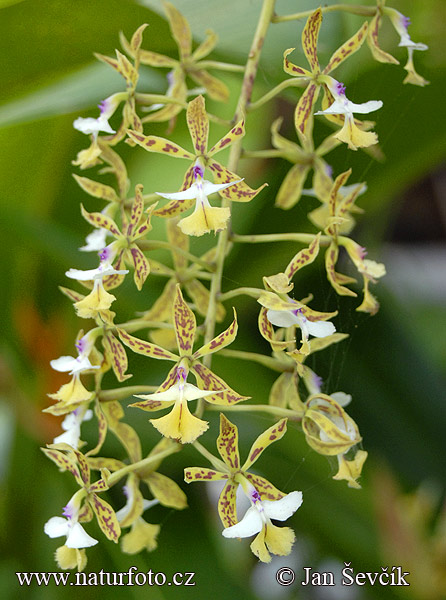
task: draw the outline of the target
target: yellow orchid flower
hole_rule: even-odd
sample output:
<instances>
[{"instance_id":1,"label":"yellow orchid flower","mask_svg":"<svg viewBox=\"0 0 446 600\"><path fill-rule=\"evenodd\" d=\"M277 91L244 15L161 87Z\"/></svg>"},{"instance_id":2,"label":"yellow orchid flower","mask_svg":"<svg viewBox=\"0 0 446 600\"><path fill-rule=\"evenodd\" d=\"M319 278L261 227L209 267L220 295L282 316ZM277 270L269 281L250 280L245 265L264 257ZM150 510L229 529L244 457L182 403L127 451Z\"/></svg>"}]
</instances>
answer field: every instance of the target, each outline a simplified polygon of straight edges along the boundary
<instances>
[{"instance_id":1,"label":"yellow orchid flower","mask_svg":"<svg viewBox=\"0 0 446 600\"><path fill-rule=\"evenodd\" d=\"M128 131L129 138L149 152L159 153L189 160L194 162L186 172L180 192L189 189L195 181L195 168L198 164L202 168L208 168L212 173L214 183L219 185L232 183L232 185L219 189L219 194L230 201L243 202L248 202L254 198L266 184L263 185L256 190L251 189L239 176L233 173L214 159L214 155L241 139L245 135L244 120L240 121L208 151L209 120L205 108L205 101L202 95L189 102L186 115L188 128L194 147L195 153L191 153L168 139L155 136L146 136L134 131ZM172 217L185 210L184 206L181 202L173 201L164 207L155 211L155 215L166 217ZM189 207L194 202L189 201Z\"/></svg>"},{"instance_id":2,"label":"yellow orchid flower","mask_svg":"<svg viewBox=\"0 0 446 600\"><path fill-rule=\"evenodd\" d=\"M294 539L294 533L289 528L279 529L272 524L270 519L286 520L302 503L302 492L296 492L286 495L261 476L255 475L248 471L266 448L272 443L281 439L286 432L286 419L282 419L259 436L252 445L245 463L241 466L238 447L238 429L221 413L220 418L220 432L217 442L217 448L223 462L215 459L215 464L221 465L221 470L196 467L185 468L185 481L189 483L199 481L226 481L218 502L218 510L221 521L225 528L221 534L225 537L247 537L256 533L258 534L251 546L252 551L262 562L269 562L271 558L270 553L281 555L289 555ZM252 504L242 521L238 522L236 504L236 491L240 484Z\"/></svg>"},{"instance_id":3,"label":"yellow orchid flower","mask_svg":"<svg viewBox=\"0 0 446 600\"><path fill-rule=\"evenodd\" d=\"M374 58L381 63L399 64L398 60L390 54L382 50L378 41L378 36L383 16L388 16L394 28L400 37L399 47L406 47L408 51L408 60L404 68L407 72L407 75L402 83L408 83L422 87L430 83L416 72L413 62L413 54L415 50L425 51L429 48L426 44L413 42L408 32L408 28L410 24L410 19L398 11L392 8L384 7L385 0L378 0L377 12L371 22L368 32L367 42Z\"/></svg>"},{"instance_id":4,"label":"yellow orchid flower","mask_svg":"<svg viewBox=\"0 0 446 600\"><path fill-rule=\"evenodd\" d=\"M362 45L365 39L368 26L366 21L357 32L334 52L325 68L321 70L317 54L317 48L318 38L323 16L320 7L309 16L302 33L302 47L310 67L310 70L297 66L288 60L288 55L296 48L289 48L284 53L284 62L283 67L286 73L302 79L308 83L296 106L294 117L296 130L304 138L311 137L313 125L313 114L312 109L318 98L320 87L327 84L327 75L333 71L343 62L358 50Z\"/></svg>"},{"instance_id":5,"label":"yellow orchid flower","mask_svg":"<svg viewBox=\"0 0 446 600\"><path fill-rule=\"evenodd\" d=\"M236 317L229 327L209 342L194 352L193 347L196 329L196 317L184 300L179 285L177 285L173 311L173 317L179 355L173 353L157 345L134 337L119 328L118 333L122 342L135 352L153 358L172 361L176 363L155 394L144 396L145 400L131 405L149 411L159 410L173 405L173 410L167 415L159 419L151 420L152 424L164 435L178 440L183 443L191 443L208 428L207 423L192 415L187 406L187 401L199 398L205 398L207 402L222 405L231 405L246 399L230 388L225 382L199 361L201 357L225 347L235 339L238 327ZM186 382L187 375L191 371L197 380L198 388Z\"/></svg>"},{"instance_id":6,"label":"yellow orchid flower","mask_svg":"<svg viewBox=\"0 0 446 600\"><path fill-rule=\"evenodd\" d=\"M238 184L241 180L234 181L223 184L213 184L203 178L204 170L198 158L193 171L195 181L188 189L175 193L169 193L169 194L157 192L158 195L173 201L169 206L175 206L175 215L189 208L191 200L196 200L195 210L191 215L180 220L178 225L183 233L187 235L200 236L211 231L217 232L226 228L230 215L230 208L212 207L209 203L207 196L214 193L219 192L231 186Z\"/></svg>"},{"instance_id":7,"label":"yellow orchid flower","mask_svg":"<svg viewBox=\"0 0 446 600\"><path fill-rule=\"evenodd\" d=\"M103 477L92 484L90 477L90 469L87 459L81 452L65 443L49 445L41 450L63 471L70 471L81 489L75 494L65 508L63 513L65 518L54 517L45 524L45 533L51 537L67 536L65 547L79 549L94 545L98 542L89 536L82 527L81 522L86 522L92 520L94 514L101 530L109 540L117 542L121 533L119 524L114 511L108 503L100 498L97 493L107 491L108 487ZM60 564L61 568L73 568L78 564L86 565L81 556L62 550L60 554Z\"/></svg>"}]
</instances>

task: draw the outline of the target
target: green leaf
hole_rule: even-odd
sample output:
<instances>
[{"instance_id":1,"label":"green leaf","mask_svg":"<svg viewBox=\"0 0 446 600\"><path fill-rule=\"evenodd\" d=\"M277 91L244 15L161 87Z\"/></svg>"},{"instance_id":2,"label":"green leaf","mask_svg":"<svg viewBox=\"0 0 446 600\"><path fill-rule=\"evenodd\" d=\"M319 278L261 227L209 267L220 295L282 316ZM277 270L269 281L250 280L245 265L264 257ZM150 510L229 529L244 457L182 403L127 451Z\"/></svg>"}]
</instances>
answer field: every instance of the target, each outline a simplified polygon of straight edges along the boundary
<instances>
[{"instance_id":1,"label":"green leaf","mask_svg":"<svg viewBox=\"0 0 446 600\"><path fill-rule=\"evenodd\" d=\"M33 121L63 114L67 114L82 110L93 106L112 93L125 89L125 82L118 74L104 65L95 63L85 67L60 79L56 82L0 106L0 127L4 127ZM141 81L143 87L151 89L159 87L161 78L160 74L145 71Z\"/></svg>"}]
</instances>

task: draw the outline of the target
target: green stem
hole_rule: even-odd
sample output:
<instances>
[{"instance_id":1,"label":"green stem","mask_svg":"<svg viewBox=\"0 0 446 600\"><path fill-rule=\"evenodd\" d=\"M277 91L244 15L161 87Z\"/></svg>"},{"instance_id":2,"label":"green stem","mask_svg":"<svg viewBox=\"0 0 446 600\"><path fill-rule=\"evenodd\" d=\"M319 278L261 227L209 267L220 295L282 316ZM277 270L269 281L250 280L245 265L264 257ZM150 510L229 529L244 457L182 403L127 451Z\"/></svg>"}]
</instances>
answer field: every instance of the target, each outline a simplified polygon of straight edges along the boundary
<instances>
[{"instance_id":1,"label":"green stem","mask_svg":"<svg viewBox=\"0 0 446 600\"><path fill-rule=\"evenodd\" d=\"M236 72L243 73L245 69L245 65L234 65L236 64L218 62L218 61L207 60L205 61L200 61L199 64L200 68L205 69L215 69L223 71Z\"/></svg>"},{"instance_id":2,"label":"green stem","mask_svg":"<svg viewBox=\"0 0 446 600\"><path fill-rule=\"evenodd\" d=\"M215 468L220 471L226 472L228 469L224 462L216 457L197 441L195 441L192 445L196 448L198 452L204 456L213 466ZM220 409L221 411L221 406Z\"/></svg>"},{"instance_id":3,"label":"green stem","mask_svg":"<svg viewBox=\"0 0 446 600\"><path fill-rule=\"evenodd\" d=\"M231 298L243 295L249 296L257 299L264 290L256 288L244 287L240 287L242 288L237 288L224 293L219 294L218 300L222 302L227 300Z\"/></svg>"},{"instance_id":4,"label":"green stem","mask_svg":"<svg viewBox=\"0 0 446 600\"><path fill-rule=\"evenodd\" d=\"M253 158L257 159L274 158L283 158L284 154L283 150L275 149L264 149L266 150L251 151L243 150L242 153L241 158Z\"/></svg>"},{"instance_id":5,"label":"green stem","mask_svg":"<svg viewBox=\"0 0 446 600\"><path fill-rule=\"evenodd\" d=\"M257 405L241 404L229 406L223 407L225 411L234 412L262 412L271 414L280 417L286 417L293 421L300 421L304 415L298 413L294 410L269 405L259 404ZM209 405L208 410L214 411L221 410L221 407L214 405Z\"/></svg>"},{"instance_id":6,"label":"green stem","mask_svg":"<svg viewBox=\"0 0 446 600\"><path fill-rule=\"evenodd\" d=\"M99 391L98 395L100 403L101 402L119 401L135 394L156 392L159 386L153 386L135 385L121 388L111 389Z\"/></svg>"},{"instance_id":7,"label":"green stem","mask_svg":"<svg viewBox=\"0 0 446 600\"><path fill-rule=\"evenodd\" d=\"M377 11L377 7L363 6L354 6L347 4L337 4L335 5L321 7L322 14L323 13L338 11L342 11L361 16L374 16ZM301 19L309 17L310 15L314 13L314 9L283 16L275 15L272 20L273 23L278 23Z\"/></svg>"},{"instance_id":8,"label":"green stem","mask_svg":"<svg viewBox=\"0 0 446 600\"><path fill-rule=\"evenodd\" d=\"M280 361L275 358L256 353L224 349L220 351L219 355L222 356L255 362L267 367L278 372L293 371L293 365L285 362Z\"/></svg>"},{"instance_id":9,"label":"green stem","mask_svg":"<svg viewBox=\"0 0 446 600\"><path fill-rule=\"evenodd\" d=\"M133 333L142 329L146 328L169 329L173 329L173 324L169 323L157 321L153 321L142 319L137 319L139 320L130 321L126 323L116 325L116 327L122 329L128 333Z\"/></svg>"},{"instance_id":10,"label":"green stem","mask_svg":"<svg viewBox=\"0 0 446 600\"><path fill-rule=\"evenodd\" d=\"M182 107L187 107L187 103L177 99L177 98L159 94L135 93L135 99L137 103L145 105L162 103L163 104L176 104L184 106Z\"/></svg>"},{"instance_id":11,"label":"green stem","mask_svg":"<svg viewBox=\"0 0 446 600\"><path fill-rule=\"evenodd\" d=\"M222 118L210 113L207 113L209 120L223 126L227 127L231 127L232 125L232 121L225 119Z\"/></svg>"},{"instance_id":12,"label":"green stem","mask_svg":"<svg viewBox=\"0 0 446 600\"><path fill-rule=\"evenodd\" d=\"M289 87L305 87L308 83L307 79L298 79L294 78L292 79L288 79L282 82L273 88L258 100L252 103L248 107L248 111L252 111L257 109L264 105L267 102L272 99L285 89Z\"/></svg>"},{"instance_id":13,"label":"green stem","mask_svg":"<svg viewBox=\"0 0 446 600\"><path fill-rule=\"evenodd\" d=\"M230 241L242 243L265 243L289 241L307 244L311 243L315 239L316 235L314 234L298 233L283 233L279 234L262 234L244 235L232 234ZM331 239L329 236L321 236L320 243L323 246L329 246Z\"/></svg>"},{"instance_id":14,"label":"green stem","mask_svg":"<svg viewBox=\"0 0 446 600\"><path fill-rule=\"evenodd\" d=\"M254 82L257 71L259 59L265 36L274 13L275 0L263 0L263 4L247 61L240 94L233 121L235 123L244 117L247 106L250 101ZM215 336L216 314L216 307L217 299L221 291L221 286L224 264L229 238L229 223L227 228L220 232L217 244L216 255L216 267L214 276L211 282L209 303L205 322L206 326L204 340L205 345ZM241 153L241 141L237 141L231 147L227 168L235 173ZM197 402L196 416L200 418L204 412L205 406L204 398ZM209 369L212 361L212 354L207 354L202 361ZM229 208L230 202L226 197L222 202L222 208Z\"/></svg>"},{"instance_id":15,"label":"green stem","mask_svg":"<svg viewBox=\"0 0 446 600\"><path fill-rule=\"evenodd\" d=\"M169 242L165 241L151 241L143 240L138 242L138 247L142 250L167 249L171 251L174 251L182 255L192 262L198 264L207 270L213 272L213 266L208 261L201 259L197 257L185 250L177 246L173 246Z\"/></svg>"},{"instance_id":16,"label":"green stem","mask_svg":"<svg viewBox=\"0 0 446 600\"><path fill-rule=\"evenodd\" d=\"M160 460L162 460L173 453L178 452L181 447L175 446L171 446L171 447L163 451L131 464L116 471L107 479L107 483L110 488L117 483L122 477L139 469L146 468L153 464L158 464Z\"/></svg>"}]
</instances>

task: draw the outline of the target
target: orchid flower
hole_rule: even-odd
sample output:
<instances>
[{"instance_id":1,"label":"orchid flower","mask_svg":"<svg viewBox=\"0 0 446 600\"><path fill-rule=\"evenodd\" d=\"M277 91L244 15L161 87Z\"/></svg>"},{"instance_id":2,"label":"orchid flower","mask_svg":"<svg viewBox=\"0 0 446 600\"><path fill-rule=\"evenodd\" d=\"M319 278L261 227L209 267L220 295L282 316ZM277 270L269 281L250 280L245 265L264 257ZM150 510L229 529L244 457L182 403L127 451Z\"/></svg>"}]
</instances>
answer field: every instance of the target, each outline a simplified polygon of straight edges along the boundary
<instances>
[{"instance_id":1,"label":"orchid flower","mask_svg":"<svg viewBox=\"0 0 446 600\"><path fill-rule=\"evenodd\" d=\"M204 172L204 168L200 160L197 160L193 169L194 183L186 190L169 194L157 192L157 194L170 200L180 201L196 200L195 210L191 215L180 220L178 225L184 234L189 235L200 236L211 231L217 232L226 228L226 224L230 217L230 208L212 207L209 202L207 196L214 193L218 192L242 181L241 179L222 184L215 184L203 179ZM182 211L190 207L190 202L184 202Z\"/></svg>"},{"instance_id":2,"label":"orchid flower","mask_svg":"<svg viewBox=\"0 0 446 600\"><path fill-rule=\"evenodd\" d=\"M77 311L78 316L82 318L95 318L99 311L108 310L115 298L116 297L109 293L104 289L103 282L103 278L110 275L120 275L127 274L129 270L117 270L111 265L116 253L112 243L101 251L100 256L101 261L99 267L95 269L84 270L71 269L65 273L67 277L81 281L88 281L93 280L94 283L92 292L82 299L74 304Z\"/></svg>"},{"instance_id":3,"label":"orchid flower","mask_svg":"<svg viewBox=\"0 0 446 600\"><path fill-rule=\"evenodd\" d=\"M383 104L382 101L374 101L374 100L359 104L351 102L345 95L345 86L332 77L326 76L325 81L328 89L334 99L333 103L327 108L323 110L313 113L316 115L344 115L344 124L342 128L336 135L337 139L348 144L349 148L355 150L359 147L367 147L377 143L378 139L376 134L372 132L363 131L355 124L354 113L367 114L381 108Z\"/></svg>"},{"instance_id":4,"label":"orchid flower","mask_svg":"<svg viewBox=\"0 0 446 600\"><path fill-rule=\"evenodd\" d=\"M51 538L66 536L65 546L69 548L77 549L89 547L97 544L99 541L89 536L80 523L78 522L81 504L84 495L82 490L80 490L81 494L77 492L63 509L63 513L64 517L53 517L44 525L44 532Z\"/></svg>"},{"instance_id":5,"label":"orchid flower","mask_svg":"<svg viewBox=\"0 0 446 600\"><path fill-rule=\"evenodd\" d=\"M338 480L347 479L349 487L359 488L361 487L357 481L361 473L362 467L367 457L367 451L357 450L352 460L346 460L347 453L360 443L362 439L355 421L342 409L350 400L349 395L338 392L330 396L320 393L310 397L306 403L306 410L302 422L302 428L305 434L307 443L318 453L329 456L337 456L339 470L333 478Z\"/></svg>"},{"instance_id":6,"label":"orchid flower","mask_svg":"<svg viewBox=\"0 0 446 600\"><path fill-rule=\"evenodd\" d=\"M101 229L94 230L85 237L86 244L78 249L85 252L99 251L106 247L106 238L108 233L106 229L100 228Z\"/></svg>"},{"instance_id":7,"label":"orchid flower","mask_svg":"<svg viewBox=\"0 0 446 600\"><path fill-rule=\"evenodd\" d=\"M410 24L410 19L394 9L386 8L386 10L395 29L400 36L400 41L398 45L401 47L406 47L408 51L408 60L404 68L408 73L403 83L411 83L416 85L423 86L429 83L415 71L413 60L413 54L414 50L424 51L428 49L428 45L421 43L416 43L412 41L408 32L408 28Z\"/></svg>"},{"instance_id":8,"label":"orchid flower","mask_svg":"<svg viewBox=\"0 0 446 600\"><path fill-rule=\"evenodd\" d=\"M308 341L309 336L320 337L326 337L333 334L336 330L335 326L329 321L311 321L305 317L300 307L296 309L287 311L271 310L267 310L267 317L270 323L279 327L284 327L297 326L301 329L303 341Z\"/></svg>"},{"instance_id":9,"label":"orchid flower","mask_svg":"<svg viewBox=\"0 0 446 600\"><path fill-rule=\"evenodd\" d=\"M60 372L68 372L72 375L77 375L82 372L91 369L98 369L100 366L93 366L88 357L94 345L95 340L98 334L97 330L92 330L77 341L75 345L79 355L75 358L71 356L62 356L49 362L53 369Z\"/></svg>"},{"instance_id":10,"label":"orchid flower","mask_svg":"<svg viewBox=\"0 0 446 600\"><path fill-rule=\"evenodd\" d=\"M136 397L152 402L161 403L167 403L166 406L174 405L173 410L163 417L149 420L155 428L166 437L178 440L182 443L191 443L198 437L208 429L208 423L198 418L191 414L186 403L189 401L207 397L215 394L215 390L202 390L186 381L187 377L187 371L181 364L177 370L176 378L177 380L175 384L166 390L146 395L137 395ZM137 403L133 405L141 408L143 403Z\"/></svg>"},{"instance_id":11,"label":"orchid flower","mask_svg":"<svg viewBox=\"0 0 446 600\"><path fill-rule=\"evenodd\" d=\"M84 412L80 408L76 408L72 413L67 414L61 426L64 431L65 432L53 439L53 444L66 443L76 449L78 449L80 439L82 422L90 420L94 413L89 409Z\"/></svg>"},{"instance_id":12,"label":"orchid flower","mask_svg":"<svg viewBox=\"0 0 446 600\"><path fill-rule=\"evenodd\" d=\"M287 555L291 552L291 548L295 538L293 530L287 527L279 528L272 523L270 519L285 521L301 506L303 500L301 491L294 491L277 500L261 500L261 496L253 485L245 479L241 484L245 494L251 502L251 506L247 511L241 521L223 530L222 535L227 538L236 538L249 537L258 534L251 545L252 552L263 562L270 562L271 558L269 552L281 556Z\"/></svg>"},{"instance_id":13,"label":"orchid flower","mask_svg":"<svg viewBox=\"0 0 446 600\"><path fill-rule=\"evenodd\" d=\"M231 343L236 337L238 327L235 311L233 321L228 328L194 352L193 347L197 328L195 315L184 300L178 283L173 308L173 320L179 355L157 345L135 337L118 328L118 333L122 342L135 352L156 359L176 362L155 394L139 396L145 400L132 405L147 411L155 411L174 405L173 410L166 416L150 421L165 437L177 439L183 443L191 443L208 428L208 424L190 413L187 406L189 400L204 398L210 403L226 406L233 405L246 399L233 390L219 377L198 360L202 357L215 352ZM197 381L198 387L185 382L190 370Z\"/></svg>"},{"instance_id":14,"label":"orchid flower","mask_svg":"<svg viewBox=\"0 0 446 600\"><path fill-rule=\"evenodd\" d=\"M108 121L114 113L121 100L127 97L127 93L116 93L103 100L98 106L100 110L100 116L96 118L87 117L89 118L78 117L73 123L73 127L77 130L87 135L91 134L96 141L99 132L111 133L112 135L116 131L112 129Z\"/></svg>"}]
</instances>

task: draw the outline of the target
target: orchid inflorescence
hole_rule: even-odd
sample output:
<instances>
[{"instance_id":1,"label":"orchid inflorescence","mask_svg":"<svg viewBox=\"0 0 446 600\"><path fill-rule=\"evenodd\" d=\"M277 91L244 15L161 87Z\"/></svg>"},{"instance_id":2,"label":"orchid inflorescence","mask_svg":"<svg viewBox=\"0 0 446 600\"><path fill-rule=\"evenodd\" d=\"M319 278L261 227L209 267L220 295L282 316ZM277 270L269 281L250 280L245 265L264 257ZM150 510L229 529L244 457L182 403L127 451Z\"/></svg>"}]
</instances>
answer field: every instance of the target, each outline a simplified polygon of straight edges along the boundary
<instances>
[{"instance_id":1,"label":"orchid inflorescence","mask_svg":"<svg viewBox=\"0 0 446 600\"><path fill-rule=\"evenodd\" d=\"M213 32L194 50L190 24L170 2L164 4L169 26L178 49L178 59L141 48L146 25L142 25L129 40L121 36L124 54L116 50L116 57L97 56L124 78L127 89L102 100L98 118L76 118L73 127L90 137L91 145L80 152L73 164L84 170L106 163L103 171L115 176L116 187L76 174L75 179L86 193L105 202L99 213L81 207L82 215L93 228L81 251L98 252L99 264L86 271L70 268L65 275L85 287L84 293L63 287L62 292L71 300L78 317L96 323L85 333L81 329L74 344L78 356L63 356L50 362L52 367L73 377L50 397L56 401L45 411L64 418L63 431L43 452L62 470L71 472L78 488L59 516L50 518L44 529L49 536L67 538L55 555L61 569L85 569L87 548L98 543L84 528L95 518L102 533L129 554L156 548L160 526L148 523L142 514L155 503L182 511L188 502L182 487L163 473L168 457L190 444L205 465L184 468L186 483L220 481L222 486L218 506L224 538L252 537L251 550L262 561L289 554L296 535L291 528L274 526L271 520L286 521L302 505L302 491L283 492L251 469L265 449L285 436L288 422L300 427L311 450L338 460L335 478L356 489L367 454L362 448L358 426L345 410L352 397L342 391L327 390L320 375L306 364L309 356L345 339L347 334L336 331L336 311L317 311L320 299L294 297L301 270L323 257L328 281L338 295L356 297L355 278L337 271L339 252L345 252L362 279L363 298L356 310L374 315L380 306L369 287L385 274L385 266L366 257L366 250L351 237L357 198L366 190L365 181L348 185L351 169L334 176L326 155L343 143L353 150L375 146L379 140L372 123L358 120L354 115L371 113L383 108L380 99L357 104L347 97L347 87L332 76L334 70L358 51L365 39L378 62L399 62L377 44L381 21L388 16L409 54L405 83L423 85L427 83L413 68L413 51L426 49L426 45L413 43L407 31L408 19L379 0L355 35L337 48L323 69L318 58L318 39L325 9L318 8L309 15L302 33L302 47L309 68L296 65L287 58L295 49L283 50L283 71L303 89L296 101L294 121L298 144L280 135L281 117L271 125L273 150L262 150L262 156L280 156L293 164L278 191L276 206L288 211L307 193L317 199L321 205L307 214L316 232L241 236L231 232L231 203L251 203L268 183L252 188L238 172L247 115L280 92L273 90L254 103L251 99L262 43L271 22L281 22L274 12L274 0L265 0L246 67L204 60L218 42ZM303 245L280 273L264 275L262 287L221 290L224 262L232 244L283 241ZM187 165L179 191L166 182L165 191L146 193L138 182L130 196L126 165L115 147L124 140L151 153L182 160ZM251 404L211 367L215 353L253 362L280 372L265 403ZM266 340L271 355L225 349L237 338L238 318L234 308L232 322L221 330L230 298L247 295L258 315L259 341ZM244 73L237 110L226 134L209 148L208 141L211 117L207 112L205 96L224 103L230 96L228 87L208 70ZM138 290L150 288L151 277L164 277L168 280L160 296L136 319L117 323L114 294L131 272ZM239 429L225 414L240 410L268 414L273 422L254 442L243 465L238 448ZM122 386L128 378L128 357L135 353L146 356L149 369L154 360L170 362L164 380L152 385ZM120 402L133 396L139 400L129 405L150 413L164 413L149 420L161 439L146 455L138 432L124 421L125 412ZM166 95L141 93L137 87L140 65L168 69ZM218 457L197 441L215 435L204 417L207 409L220 411L220 427L216 442ZM116 511L101 495L124 478L125 505ZM218 233L218 240L201 257L191 253L191 239L211 233ZM187 150L175 142L174 128L184 111L192 144ZM315 150L313 130L319 127L314 115L324 117L334 129ZM109 431L124 447L120 458L100 455ZM98 426L94 446L81 441L82 422L95 418ZM168 122L172 140L150 134L145 123ZM238 515L236 494L238 487L251 504L242 518ZM154 239L153 222L166 223L167 241ZM111 370L121 386L104 390L103 376ZM169 250L173 263L153 260L151 250ZM214 158L225 149L230 149L227 164ZM309 171L313 171L312 188L305 188ZM145 498L139 484L147 485L151 498ZM188 88L190 79L201 89ZM315 107L322 92L321 109ZM115 115L122 106L121 122Z\"/></svg>"}]
</instances>

